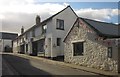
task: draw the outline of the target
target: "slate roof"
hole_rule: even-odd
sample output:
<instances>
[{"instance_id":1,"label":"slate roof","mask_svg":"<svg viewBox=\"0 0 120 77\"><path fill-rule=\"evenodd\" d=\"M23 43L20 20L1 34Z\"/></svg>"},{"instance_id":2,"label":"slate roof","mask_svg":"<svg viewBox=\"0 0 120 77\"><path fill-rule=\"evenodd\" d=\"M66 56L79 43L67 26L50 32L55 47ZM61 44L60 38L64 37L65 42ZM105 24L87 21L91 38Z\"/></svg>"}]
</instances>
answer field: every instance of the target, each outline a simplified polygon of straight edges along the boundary
<instances>
[{"instance_id":1,"label":"slate roof","mask_svg":"<svg viewBox=\"0 0 120 77\"><path fill-rule=\"evenodd\" d=\"M120 38L120 34L119 31L120 25L118 25L111 23L102 22L93 20L80 17L78 17L74 24L69 31L65 37L63 41L65 41L67 37L73 28L76 22L80 19L84 21L87 25L88 26L93 30L100 36L106 38Z\"/></svg>"},{"instance_id":2,"label":"slate roof","mask_svg":"<svg viewBox=\"0 0 120 77\"><path fill-rule=\"evenodd\" d=\"M118 28L119 30L118 25L111 23L102 22L89 19L83 18L79 18L81 19L90 26L98 33L99 33L100 36L109 37L109 38L112 37L110 38L115 37L120 37L120 34L118 34Z\"/></svg>"},{"instance_id":3,"label":"slate roof","mask_svg":"<svg viewBox=\"0 0 120 77\"><path fill-rule=\"evenodd\" d=\"M6 39L13 40L19 35L16 33L12 33L4 32L0 32L0 38L2 39Z\"/></svg>"}]
</instances>

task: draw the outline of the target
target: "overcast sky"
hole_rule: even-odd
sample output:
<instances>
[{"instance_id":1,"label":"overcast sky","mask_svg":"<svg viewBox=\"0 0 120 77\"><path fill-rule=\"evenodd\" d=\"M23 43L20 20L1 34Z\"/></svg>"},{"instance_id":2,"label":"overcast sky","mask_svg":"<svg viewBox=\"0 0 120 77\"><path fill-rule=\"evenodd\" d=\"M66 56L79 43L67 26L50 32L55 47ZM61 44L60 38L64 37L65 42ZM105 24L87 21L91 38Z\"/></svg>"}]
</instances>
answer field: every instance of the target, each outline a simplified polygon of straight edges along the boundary
<instances>
[{"instance_id":1,"label":"overcast sky","mask_svg":"<svg viewBox=\"0 0 120 77\"><path fill-rule=\"evenodd\" d=\"M118 3L116 2L101 2L103 3L93 2L90 3L86 2L54 2L42 2L42 3L38 0L0 0L0 25L2 25L0 29L0 31L11 32L16 32L20 33L20 29L23 25L25 29L25 30L29 28L35 24L35 19L36 15L40 15L42 21L47 18L63 9L68 5L70 5L74 10L77 14L78 16L92 19L102 21L116 23L114 24L118 23Z\"/></svg>"}]
</instances>

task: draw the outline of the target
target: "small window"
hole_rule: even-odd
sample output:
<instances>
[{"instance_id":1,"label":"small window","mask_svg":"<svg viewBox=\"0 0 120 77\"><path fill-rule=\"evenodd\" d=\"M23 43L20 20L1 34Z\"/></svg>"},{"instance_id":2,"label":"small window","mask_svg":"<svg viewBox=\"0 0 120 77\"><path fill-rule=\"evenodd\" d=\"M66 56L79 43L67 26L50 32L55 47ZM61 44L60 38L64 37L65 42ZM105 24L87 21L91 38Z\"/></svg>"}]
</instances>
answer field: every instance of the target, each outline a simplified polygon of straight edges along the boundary
<instances>
[{"instance_id":1,"label":"small window","mask_svg":"<svg viewBox=\"0 0 120 77\"><path fill-rule=\"evenodd\" d=\"M28 39L28 35L27 32L25 37L27 38L25 39Z\"/></svg>"},{"instance_id":2,"label":"small window","mask_svg":"<svg viewBox=\"0 0 120 77\"><path fill-rule=\"evenodd\" d=\"M64 20L58 19L57 20L57 24L56 29L64 30Z\"/></svg>"},{"instance_id":3,"label":"small window","mask_svg":"<svg viewBox=\"0 0 120 77\"><path fill-rule=\"evenodd\" d=\"M28 44L26 44L26 53L28 50Z\"/></svg>"},{"instance_id":4,"label":"small window","mask_svg":"<svg viewBox=\"0 0 120 77\"><path fill-rule=\"evenodd\" d=\"M112 58L112 47L108 47L108 57L111 58Z\"/></svg>"},{"instance_id":5,"label":"small window","mask_svg":"<svg viewBox=\"0 0 120 77\"><path fill-rule=\"evenodd\" d=\"M42 28L42 33L46 33L47 27L47 25L43 25Z\"/></svg>"},{"instance_id":6,"label":"small window","mask_svg":"<svg viewBox=\"0 0 120 77\"><path fill-rule=\"evenodd\" d=\"M84 47L83 46L83 42L75 42L77 43L73 43L73 55L76 56L83 55Z\"/></svg>"},{"instance_id":7,"label":"small window","mask_svg":"<svg viewBox=\"0 0 120 77\"><path fill-rule=\"evenodd\" d=\"M32 37L35 37L35 30L33 28L32 33Z\"/></svg>"},{"instance_id":8,"label":"small window","mask_svg":"<svg viewBox=\"0 0 120 77\"><path fill-rule=\"evenodd\" d=\"M60 46L61 40L61 38L57 38L57 46Z\"/></svg>"},{"instance_id":9,"label":"small window","mask_svg":"<svg viewBox=\"0 0 120 77\"><path fill-rule=\"evenodd\" d=\"M24 38L22 38L22 43L24 43Z\"/></svg>"}]
</instances>

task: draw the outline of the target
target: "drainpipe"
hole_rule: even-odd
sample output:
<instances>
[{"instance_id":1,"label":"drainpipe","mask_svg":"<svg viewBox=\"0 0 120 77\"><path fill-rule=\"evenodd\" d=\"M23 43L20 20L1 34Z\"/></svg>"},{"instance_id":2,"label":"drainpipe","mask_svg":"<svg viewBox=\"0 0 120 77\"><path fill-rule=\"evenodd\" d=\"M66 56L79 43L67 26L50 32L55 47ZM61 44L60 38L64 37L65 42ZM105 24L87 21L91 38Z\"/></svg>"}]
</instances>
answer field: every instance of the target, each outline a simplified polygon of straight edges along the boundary
<instances>
[{"instance_id":1,"label":"drainpipe","mask_svg":"<svg viewBox=\"0 0 120 77\"><path fill-rule=\"evenodd\" d=\"M4 50L4 38L3 41L3 50L2 53Z\"/></svg>"}]
</instances>

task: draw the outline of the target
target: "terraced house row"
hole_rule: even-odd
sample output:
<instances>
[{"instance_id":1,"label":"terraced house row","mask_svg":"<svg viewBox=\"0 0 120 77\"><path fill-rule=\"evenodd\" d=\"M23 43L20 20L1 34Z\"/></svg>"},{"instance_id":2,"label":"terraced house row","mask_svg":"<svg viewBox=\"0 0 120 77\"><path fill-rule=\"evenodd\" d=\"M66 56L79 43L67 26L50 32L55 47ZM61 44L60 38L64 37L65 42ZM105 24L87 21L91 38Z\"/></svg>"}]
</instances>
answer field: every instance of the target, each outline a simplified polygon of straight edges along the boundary
<instances>
[{"instance_id":1,"label":"terraced house row","mask_svg":"<svg viewBox=\"0 0 120 77\"><path fill-rule=\"evenodd\" d=\"M70 28L74 23L77 18L77 16L74 12L70 6L67 7L61 11L45 20L41 22L40 16L37 16L36 19L36 24L31 28L24 32L23 27L21 30L21 35L14 40L14 50L12 51L22 53L26 53L34 55L36 55L40 53L45 53L43 54L47 57L52 57L63 56L64 54L64 43L62 42L64 37L67 33Z\"/></svg>"},{"instance_id":2,"label":"terraced house row","mask_svg":"<svg viewBox=\"0 0 120 77\"><path fill-rule=\"evenodd\" d=\"M78 17L71 7L69 6L66 7L66 8L54 15L50 17L43 21L42 22L40 16L37 16L36 19L36 24L28 30L24 31L24 28L21 29L21 35L18 36L13 42L13 52L16 53L23 53L32 55L36 55L43 54L45 58L46 57L55 58L60 56L64 57L64 61L69 63L73 63L75 64L84 66L98 69L103 70L118 72L119 63L118 60L119 59L118 57L119 53L118 52L120 48L119 45L120 36L118 30L118 25L117 25L110 23L96 21L84 18Z\"/></svg>"}]
</instances>

